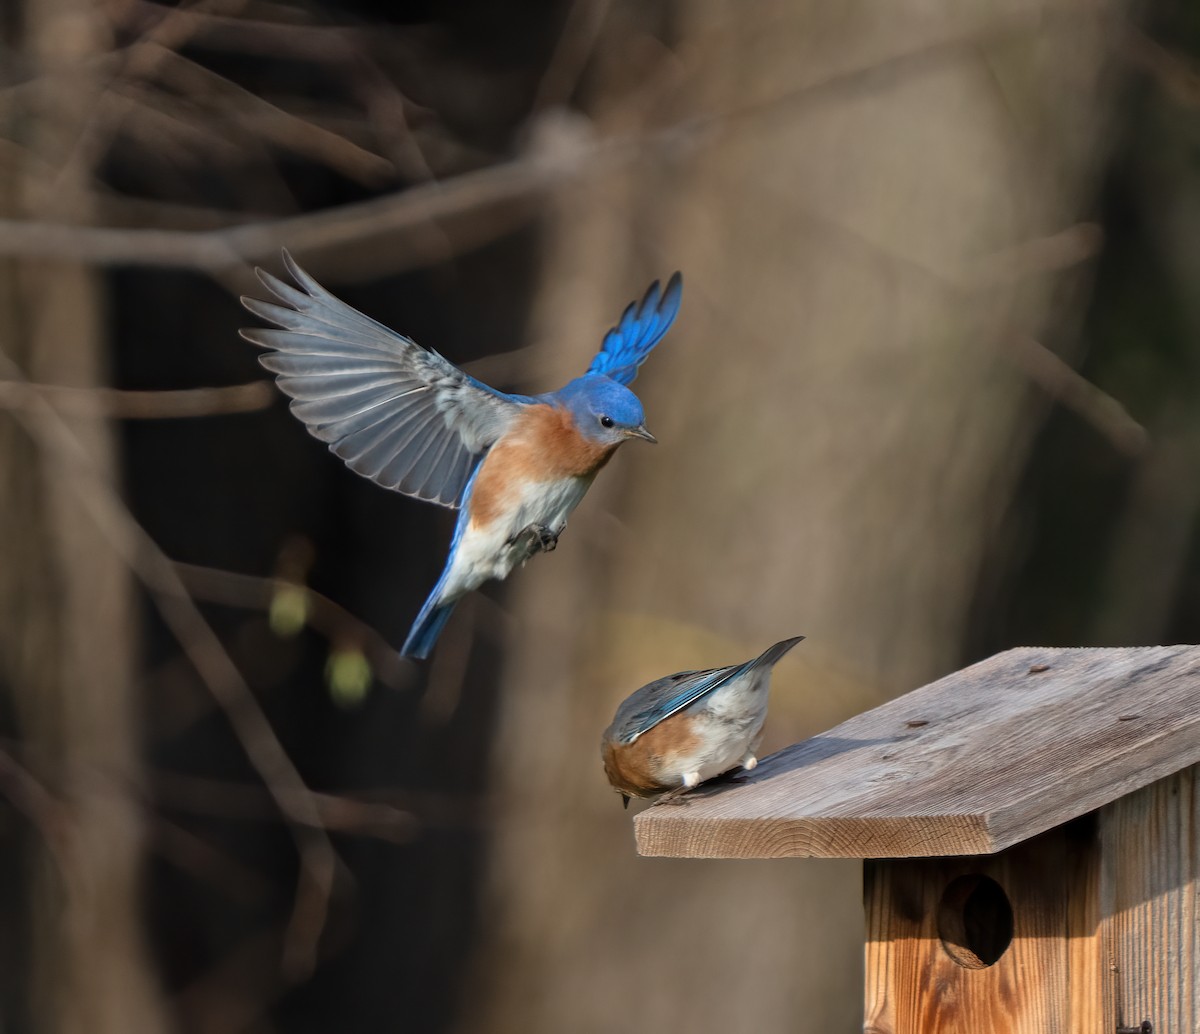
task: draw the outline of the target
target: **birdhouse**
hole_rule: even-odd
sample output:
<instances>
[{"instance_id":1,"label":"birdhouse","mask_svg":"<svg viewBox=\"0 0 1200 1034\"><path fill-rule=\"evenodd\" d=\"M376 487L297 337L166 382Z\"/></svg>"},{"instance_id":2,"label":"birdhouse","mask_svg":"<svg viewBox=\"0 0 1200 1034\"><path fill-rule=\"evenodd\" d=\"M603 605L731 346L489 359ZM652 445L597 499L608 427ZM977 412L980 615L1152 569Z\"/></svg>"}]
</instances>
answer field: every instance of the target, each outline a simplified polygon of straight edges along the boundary
<instances>
[{"instance_id":1,"label":"birdhouse","mask_svg":"<svg viewBox=\"0 0 1200 1034\"><path fill-rule=\"evenodd\" d=\"M865 858L865 1030L871 1034L1114 1034L1120 1032L1191 1034L1200 1030L1200 798L1200 645L1128 649L1015 649L992 657L863 714L766 759L743 780L702 787L680 803L650 807L635 819L637 846L642 855L706 858Z\"/></svg>"}]
</instances>

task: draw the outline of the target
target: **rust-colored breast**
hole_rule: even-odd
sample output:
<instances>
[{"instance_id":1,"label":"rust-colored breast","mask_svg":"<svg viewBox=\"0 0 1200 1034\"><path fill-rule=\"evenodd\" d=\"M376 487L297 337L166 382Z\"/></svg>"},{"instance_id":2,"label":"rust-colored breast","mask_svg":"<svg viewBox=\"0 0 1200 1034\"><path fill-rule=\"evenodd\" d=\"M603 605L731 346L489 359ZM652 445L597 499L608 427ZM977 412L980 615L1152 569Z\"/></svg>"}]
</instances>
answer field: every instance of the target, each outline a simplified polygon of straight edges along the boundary
<instances>
[{"instance_id":1,"label":"rust-colored breast","mask_svg":"<svg viewBox=\"0 0 1200 1034\"><path fill-rule=\"evenodd\" d=\"M700 738L693 727L694 718L681 713L665 720L648 730L631 744L619 744L605 737L602 753L605 770L611 785L631 796L645 797L657 794L679 785L680 773L676 771L680 758L696 751L701 745Z\"/></svg>"},{"instance_id":2,"label":"rust-colored breast","mask_svg":"<svg viewBox=\"0 0 1200 1034\"><path fill-rule=\"evenodd\" d=\"M585 439L579 432L570 413L563 408L546 404L529 405L519 421L488 453L472 489L471 512L473 522L486 525L508 511L515 503L520 486L533 482L553 481L573 477L593 478L615 451L617 445L598 445Z\"/></svg>"}]
</instances>

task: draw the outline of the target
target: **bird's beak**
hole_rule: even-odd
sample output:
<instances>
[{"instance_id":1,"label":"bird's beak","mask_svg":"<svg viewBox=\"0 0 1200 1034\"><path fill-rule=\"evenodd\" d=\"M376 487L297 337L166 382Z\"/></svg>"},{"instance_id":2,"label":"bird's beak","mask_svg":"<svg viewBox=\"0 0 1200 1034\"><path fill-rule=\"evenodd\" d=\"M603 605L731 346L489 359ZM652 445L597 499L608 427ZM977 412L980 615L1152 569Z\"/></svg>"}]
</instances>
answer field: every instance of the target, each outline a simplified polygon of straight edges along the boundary
<instances>
[{"instance_id":1,"label":"bird's beak","mask_svg":"<svg viewBox=\"0 0 1200 1034\"><path fill-rule=\"evenodd\" d=\"M629 795L622 793L623 805L624 809L627 810L629 805L630 797Z\"/></svg>"},{"instance_id":2,"label":"bird's beak","mask_svg":"<svg viewBox=\"0 0 1200 1034\"><path fill-rule=\"evenodd\" d=\"M649 432L645 425L639 425L638 427L630 429L626 432L629 437L639 437L653 444L657 444L657 440L655 436Z\"/></svg>"}]
</instances>

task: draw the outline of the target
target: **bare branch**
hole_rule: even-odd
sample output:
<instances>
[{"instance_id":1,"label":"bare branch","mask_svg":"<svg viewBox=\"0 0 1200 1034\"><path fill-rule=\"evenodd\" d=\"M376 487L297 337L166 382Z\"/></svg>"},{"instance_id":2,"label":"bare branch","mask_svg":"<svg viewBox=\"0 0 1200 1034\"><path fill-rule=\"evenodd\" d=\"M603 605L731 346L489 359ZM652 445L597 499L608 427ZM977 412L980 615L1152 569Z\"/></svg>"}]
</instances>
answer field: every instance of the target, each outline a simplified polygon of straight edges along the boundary
<instances>
[{"instance_id":1,"label":"bare branch","mask_svg":"<svg viewBox=\"0 0 1200 1034\"><path fill-rule=\"evenodd\" d=\"M611 0L575 0L569 8L555 49L538 85L532 105L532 111L537 112L566 103L577 85L598 38L611 5Z\"/></svg>"},{"instance_id":2,"label":"bare branch","mask_svg":"<svg viewBox=\"0 0 1200 1034\"><path fill-rule=\"evenodd\" d=\"M212 231L122 230L36 221L0 220L0 255L65 258L96 264L172 266L203 270L217 277L238 266L274 255L283 245L310 253L383 238L389 239L388 255L375 254L377 274L412 267L430 253L441 255L441 242L430 245L428 224L500 204L528 200L566 182L605 175L643 160L660 160L695 148L725 129L758 125L800 104L817 103L831 94L893 85L896 74L926 70L928 61L957 58L964 47L1005 41L1044 29L1048 18L1070 19L1095 15L1087 6L1067 4L1059 8L1000 19L897 54L887 55L734 110L707 112L647 133L596 139L586 134L556 132L554 121L535 124L534 140L542 143L516 159L370 200L303 215Z\"/></svg>"},{"instance_id":3,"label":"bare branch","mask_svg":"<svg viewBox=\"0 0 1200 1034\"><path fill-rule=\"evenodd\" d=\"M255 870L185 828L156 814L151 814L146 818L151 845L164 859L247 905L254 905L273 890L268 880Z\"/></svg>"},{"instance_id":4,"label":"bare branch","mask_svg":"<svg viewBox=\"0 0 1200 1034\"><path fill-rule=\"evenodd\" d=\"M203 97L206 104L215 108L218 114L256 131L269 141L320 162L350 178L369 186L377 186L395 177L395 170L391 162L339 135L287 112L222 76L172 51L166 51L157 72L158 79L176 89L185 97Z\"/></svg>"},{"instance_id":5,"label":"bare branch","mask_svg":"<svg viewBox=\"0 0 1200 1034\"><path fill-rule=\"evenodd\" d=\"M63 856L69 849L71 829L65 806L23 765L18 762L9 751L0 749L0 792L16 810L24 814L39 831L51 853L64 871Z\"/></svg>"},{"instance_id":6,"label":"bare branch","mask_svg":"<svg viewBox=\"0 0 1200 1034\"><path fill-rule=\"evenodd\" d=\"M1084 222L1074 225L1050 235L1029 240L991 254L977 261L956 278L963 287L983 288L1064 270L1088 261L1099 253L1103 244L1103 231L1097 224Z\"/></svg>"},{"instance_id":7,"label":"bare branch","mask_svg":"<svg viewBox=\"0 0 1200 1034\"><path fill-rule=\"evenodd\" d=\"M13 415L77 493L82 505L146 589L164 621L223 710L247 756L289 822L302 861L293 910L285 943L283 967L292 977L309 973L315 964L318 940L326 921L338 860L328 835L321 827L320 813L307 786L282 747L248 685L196 605L171 562L126 507L114 488L95 471L81 442L59 414L43 399L37 399L27 408L13 410ZM0 367L12 381L23 379L22 373L7 355L0 351Z\"/></svg>"},{"instance_id":8,"label":"bare branch","mask_svg":"<svg viewBox=\"0 0 1200 1034\"><path fill-rule=\"evenodd\" d=\"M897 270L916 276L963 305L979 311L979 324L986 326L990 309L989 294L998 285L1069 268L1096 255L1103 238L1098 228L1088 223L1077 224L1053 234L1023 242L981 258L963 272L938 270L869 238L854 229L817 213L809 213L810 220ZM1098 431L1122 454L1138 456L1149 444L1149 435L1117 399L1110 396L1022 329L1008 325L1002 314L997 317L993 335L1003 355L1031 381Z\"/></svg>"},{"instance_id":9,"label":"bare branch","mask_svg":"<svg viewBox=\"0 0 1200 1034\"><path fill-rule=\"evenodd\" d=\"M1144 455L1150 444L1150 436L1146 428L1135 420L1120 402L1089 381L1052 351L1026 334L1013 334L1008 340L1008 352L1022 371L1052 397L1096 429L1121 453L1133 457Z\"/></svg>"},{"instance_id":10,"label":"bare branch","mask_svg":"<svg viewBox=\"0 0 1200 1034\"><path fill-rule=\"evenodd\" d=\"M280 978L274 963L281 949L279 933L273 928L253 932L216 961L210 969L188 983L173 996L175 1015L187 1017L188 1029L198 1031L243 1031L270 1029L264 1017L271 1005L289 989L288 983Z\"/></svg>"},{"instance_id":11,"label":"bare branch","mask_svg":"<svg viewBox=\"0 0 1200 1034\"><path fill-rule=\"evenodd\" d=\"M264 380L223 387L152 391L123 390L108 388L84 388L30 383L26 381L0 380L0 409L28 409L47 401L59 413L72 417L103 417L121 419L166 419L221 415L259 411L271 405L276 395L269 381Z\"/></svg>"},{"instance_id":12,"label":"bare branch","mask_svg":"<svg viewBox=\"0 0 1200 1034\"><path fill-rule=\"evenodd\" d=\"M255 821L274 818L279 811L272 803L272 795L265 789L249 784L156 771L153 775L153 792L156 799L166 807L196 814ZM366 835L396 843L411 843L419 824L412 812L389 803L326 793L309 793L316 805L321 829Z\"/></svg>"},{"instance_id":13,"label":"bare branch","mask_svg":"<svg viewBox=\"0 0 1200 1034\"><path fill-rule=\"evenodd\" d=\"M1200 107L1200 71L1181 54L1171 51L1132 26L1127 26L1121 41L1120 53L1131 64L1152 76L1164 93L1177 103L1192 108Z\"/></svg>"},{"instance_id":14,"label":"bare branch","mask_svg":"<svg viewBox=\"0 0 1200 1034\"><path fill-rule=\"evenodd\" d=\"M385 196L304 215L200 232L152 229L115 229L30 220L0 220L0 255L68 259L102 265L169 266L198 269L215 274L275 255L284 245L302 252L333 248L385 235L421 229L431 221L498 203L525 198L568 176L581 161L568 168L545 167L536 160L524 158ZM426 242L419 238L413 242L398 241L398 253L389 256L392 263L420 260ZM633 152L627 142L620 150Z\"/></svg>"},{"instance_id":15,"label":"bare branch","mask_svg":"<svg viewBox=\"0 0 1200 1034\"><path fill-rule=\"evenodd\" d=\"M352 642L361 647L377 678L391 689L403 690L412 687L413 668L401 660L399 654L376 630L328 598L306 586L288 583L292 587L305 594L308 604L307 622L333 642ZM202 566L175 562L175 568L188 590L198 598L228 605L266 610L279 585L278 579L220 570Z\"/></svg>"}]
</instances>

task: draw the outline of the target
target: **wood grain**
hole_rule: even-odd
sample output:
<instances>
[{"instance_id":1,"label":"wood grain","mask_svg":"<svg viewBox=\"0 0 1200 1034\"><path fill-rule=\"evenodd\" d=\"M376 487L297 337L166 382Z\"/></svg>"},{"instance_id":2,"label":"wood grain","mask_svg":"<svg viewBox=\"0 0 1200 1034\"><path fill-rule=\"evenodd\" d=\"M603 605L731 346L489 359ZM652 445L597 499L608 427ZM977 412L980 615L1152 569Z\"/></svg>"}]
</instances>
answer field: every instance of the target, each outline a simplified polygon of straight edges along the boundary
<instances>
[{"instance_id":1,"label":"wood grain","mask_svg":"<svg viewBox=\"0 0 1200 1034\"><path fill-rule=\"evenodd\" d=\"M1096 926L1094 886L1095 852L1091 844L1094 822L1059 828L992 858L868 861L865 870L865 899L867 919L865 1033L880 1034L1087 1034L1113 1029L1100 1024L1101 974L1095 951L1077 949L1092 944ZM1012 909L1012 941L993 966L965 968L943 946L938 908L955 878L971 874L985 875L1000 885Z\"/></svg>"},{"instance_id":2,"label":"wood grain","mask_svg":"<svg viewBox=\"0 0 1200 1034\"><path fill-rule=\"evenodd\" d=\"M1019 648L993 657L847 721L827 732L770 756L742 783L716 783L673 804L650 807L635 819L636 844L643 855L693 857L903 857L990 854L1016 844L1200 761L1200 646L1119 649Z\"/></svg>"},{"instance_id":3,"label":"wood grain","mask_svg":"<svg viewBox=\"0 0 1200 1034\"><path fill-rule=\"evenodd\" d=\"M1115 802L1100 812L1101 869L1100 874L1101 942L1106 966L1107 996L1117 1024L1135 1026L1148 1018L1158 1034L1200 1031L1200 914L1197 897L1200 874L1200 798L1196 766Z\"/></svg>"}]
</instances>

